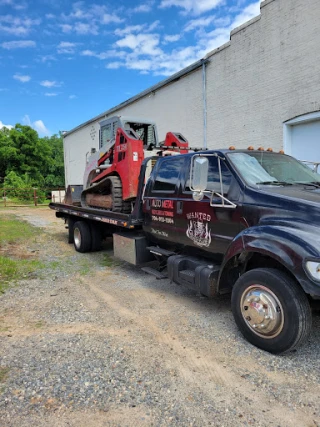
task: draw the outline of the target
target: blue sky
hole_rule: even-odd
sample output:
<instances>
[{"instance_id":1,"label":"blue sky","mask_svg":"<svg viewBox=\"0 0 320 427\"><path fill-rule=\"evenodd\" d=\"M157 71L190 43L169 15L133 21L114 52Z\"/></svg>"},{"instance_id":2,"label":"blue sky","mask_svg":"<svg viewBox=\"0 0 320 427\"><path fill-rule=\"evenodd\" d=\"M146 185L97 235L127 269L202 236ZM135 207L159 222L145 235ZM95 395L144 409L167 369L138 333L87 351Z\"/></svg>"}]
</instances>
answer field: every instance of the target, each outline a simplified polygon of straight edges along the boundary
<instances>
[{"instance_id":1,"label":"blue sky","mask_svg":"<svg viewBox=\"0 0 320 427\"><path fill-rule=\"evenodd\" d=\"M0 126L11 126L17 123L27 124L35 128L41 136L54 134L61 130L69 130L76 126L135 95L203 57L211 50L228 41L231 30L259 14L260 0L146 0L136 1L128 0L108 1L16 0L0 0Z\"/></svg>"}]
</instances>

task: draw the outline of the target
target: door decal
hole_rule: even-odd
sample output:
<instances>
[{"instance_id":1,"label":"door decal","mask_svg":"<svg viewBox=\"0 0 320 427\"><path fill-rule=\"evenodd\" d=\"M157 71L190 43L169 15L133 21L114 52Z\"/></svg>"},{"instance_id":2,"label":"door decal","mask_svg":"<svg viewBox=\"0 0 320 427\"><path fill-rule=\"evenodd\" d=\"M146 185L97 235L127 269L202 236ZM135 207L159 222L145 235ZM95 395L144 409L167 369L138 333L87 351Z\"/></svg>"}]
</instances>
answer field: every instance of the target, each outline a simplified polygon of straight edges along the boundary
<instances>
[{"instance_id":1,"label":"door decal","mask_svg":"<svg viewBox=\"0 0 320 427\"><path fill-rule=\"evenodd\" d=\"M194 243L196 245L200 247L209 247L211 240L211 230L209 230L209 223L211 216L204 213L192 213L186 215L189 220L189 224L186 233L187 237L191 239Z\"/></svg>"}]
</instances>

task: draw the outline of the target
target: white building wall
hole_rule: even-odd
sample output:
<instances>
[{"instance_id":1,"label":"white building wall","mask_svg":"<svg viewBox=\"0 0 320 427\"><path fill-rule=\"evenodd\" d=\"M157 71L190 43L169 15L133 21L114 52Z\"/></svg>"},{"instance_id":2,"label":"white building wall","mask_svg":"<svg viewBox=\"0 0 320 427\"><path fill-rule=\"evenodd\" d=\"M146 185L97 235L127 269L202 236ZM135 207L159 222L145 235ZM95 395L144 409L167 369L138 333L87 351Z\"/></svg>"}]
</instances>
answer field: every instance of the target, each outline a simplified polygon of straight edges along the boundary
<instances>
[{"instance_id":1,"label":"white building wall","mask_svg":"<svg viewBox=\"0 0 320 427\"><path fill-rule=\"evenodd\" d=\"M269 147L279 150L283 147L283 123L291 118L320 109L320 34L319 30L320 14L320 0L266 0L261 6L261 16L231 33L231 41L227 47L211 56L208 68L208 145L212 147L235 145L241 149L250 145Z\"/></svg>"},{"instance_id":2,"label":"white building wall","mask_svg":"<svg viewBox=\"0 0 320 427\"><path fill-rule=\"evenodd\" d=\"M83 179L86 163L86 154L91 151L91 148L99 149L99 121L96 121L71 133L64 138L64 155L65 177L65 183L66 187L69 185L83 185Z\"/></svg>"},{"instance_id":3,"label":"white building wall","mask_svg":"<svg viewBox=\"0 0 320 427\"><path fill-rule=\"evenodd\" d=\"M320 110L320 0L265 0L261 5L261 15L231 32L231 41L207 56L209 62L206 68L207 124L207 148L223 148L233 145L239 148L245 148L251 145L256 146L271 147L279 151L283 146L283 123L295 117ZM121 115L151 119L157 123L159 138L163 140L167 131L180 131L189 141L191 146L202 147L204 139L203 126L203 93L202 68L199 69L149 94L126 106L113 111L111 115ZM70 134L65 138L66 162L71 161L67 175L67 183L81 184L86 152L93 146L98 147L98 138L92 140L90 134L93 125L97 132L100 119Z\"/></svg>"},{"instance_id":4,"label":"white building wall","mask_svg":"<svg viewBox=\"0 0 320 427\"><path fill-rule=\"evenodd\" d=\"M191 146L201 146L203 139L203 108L202 73L200 71L189 74L174 83L164 87L152 94L148 95L136 102L121 109L117 113L125 116L134 117L144 117L156 122L158 131L159 140L164 141L167 131L180 132L188 139Z\"/></svg>"}]
</instances>

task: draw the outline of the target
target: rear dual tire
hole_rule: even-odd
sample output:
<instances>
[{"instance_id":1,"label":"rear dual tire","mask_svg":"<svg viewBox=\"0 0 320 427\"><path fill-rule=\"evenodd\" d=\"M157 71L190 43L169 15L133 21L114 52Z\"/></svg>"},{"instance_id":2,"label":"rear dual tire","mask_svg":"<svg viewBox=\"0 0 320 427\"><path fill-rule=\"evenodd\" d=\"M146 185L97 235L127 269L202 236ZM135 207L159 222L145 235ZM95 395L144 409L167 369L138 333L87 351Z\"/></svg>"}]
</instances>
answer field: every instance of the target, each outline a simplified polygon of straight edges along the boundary
<instances>
[{"instance_id":1,"label":"rear dual tire","mask_svg":"<svg viewBox=\"0 0 320 427\"><path fill-rule=\"evenodd\" d=\"M73 241L75 249L78 252L83 253L100 250L102 242L101 231L99 227L93 224L83 221L76 221L73 226Z\"/></svg>"}]
</instances>

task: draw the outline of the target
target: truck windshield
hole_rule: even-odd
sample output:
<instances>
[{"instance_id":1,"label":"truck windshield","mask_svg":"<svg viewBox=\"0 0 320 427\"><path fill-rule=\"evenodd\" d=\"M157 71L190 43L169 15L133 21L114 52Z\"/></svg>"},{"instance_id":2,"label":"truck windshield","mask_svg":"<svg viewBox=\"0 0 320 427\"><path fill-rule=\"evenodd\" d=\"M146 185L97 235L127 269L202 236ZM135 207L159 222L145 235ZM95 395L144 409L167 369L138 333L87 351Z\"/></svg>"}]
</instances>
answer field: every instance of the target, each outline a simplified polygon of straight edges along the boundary
<instances>
[{"instance_id":1,"label":"truck windshield","mask_svg":"<svg viewBox=\"0 0 320 427\"><path fill-rule=\"evenodd\" d=\"M293 158L292 157L281 154L266 152L256 152L248 153L236 152L227 154L228 157L248 185L279 185L308 184L316 186L320 185L320 175L304 164Z\"/></svg>"}]
</instances>

